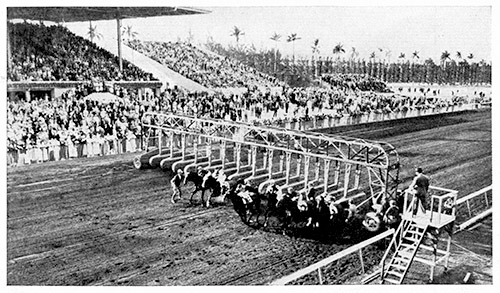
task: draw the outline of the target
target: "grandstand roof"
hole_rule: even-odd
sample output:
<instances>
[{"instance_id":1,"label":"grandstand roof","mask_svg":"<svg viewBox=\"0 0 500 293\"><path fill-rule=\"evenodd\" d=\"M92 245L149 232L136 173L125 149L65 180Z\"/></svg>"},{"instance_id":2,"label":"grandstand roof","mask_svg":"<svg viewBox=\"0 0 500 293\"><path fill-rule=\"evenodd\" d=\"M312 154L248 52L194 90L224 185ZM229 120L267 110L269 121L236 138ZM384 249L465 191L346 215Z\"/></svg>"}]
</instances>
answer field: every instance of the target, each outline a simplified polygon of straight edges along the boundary
<instances>
[{"instance_id":1,"label":"grandstand roof","mask_svg":"<svg viewBox=\"0 0 500 293\"><path fill-rule=\"evenodd\" d=\"M149 17L158 16L180 15L201 14L210 13L210 11L197 8L187 7L7 7L7 19L23 19L40 20L58 22L72 22L87 21L108 20L117 19Z\"/></svg>"}]
</instances>

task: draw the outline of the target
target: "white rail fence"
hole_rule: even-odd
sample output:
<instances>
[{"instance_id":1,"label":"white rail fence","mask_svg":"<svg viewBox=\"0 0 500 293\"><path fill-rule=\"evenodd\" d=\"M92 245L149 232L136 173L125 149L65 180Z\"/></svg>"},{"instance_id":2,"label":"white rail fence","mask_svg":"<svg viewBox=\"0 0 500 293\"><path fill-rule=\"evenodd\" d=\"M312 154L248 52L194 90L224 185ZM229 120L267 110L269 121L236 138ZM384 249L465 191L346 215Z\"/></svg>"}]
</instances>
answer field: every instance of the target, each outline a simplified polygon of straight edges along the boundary
<instances>
[{"instance_id":1,"label":"white rail fence","mask_svg":"<svg viewBox=\"0 0 500 293\"><path fill-rule=\"evenodd\" d=\"M287 276L281 278L272 282L271 285L284 285L299 279L311 273L316 272L318 277L319 284L324 284L323 277L322 268L330 264L354 253L358 252L359 257L361 265L361 270L364 274L365 270L365 266L363 260L363 249L370 245L372 245L394 234L394 229L390 229L378 235L359 243L309 266L305 268L299 270Z\"/></svg>"},{"instance_id":2,"label":"white rail fence","mask_svg":"<svg viewBox=\"0 0 500 293\"><path fill-rule=\"evenodd\" d=\"M324 267L342 259L358 251L361 264L360 268L361 273L365 273L365 266L363 260L363 249L388 237L395 233L395 229L390 229L378 235L350 247L300 270L271 282L270 285L285 285L298 280L312 273L317 272L317 283L324 284ZM456 201L457 219L464 221L457 225L457 229L455 233L457 233L476 222L485 217L492 214L492 185L484 188L459 199ZM372 277L366 280L374 279Z\"/></svg>"},{"instance_id":3,"label":"white rail fence","mask_svg":"<svg viewBox=\"0 0 500 293\"><path fill-rule=\"evenodd\" d=\"M457 200L456 204L457 210L457 220L462 220L460 224L455 227L457 228L456 232L459 232L476 222L492 214L492 198L493 194L492 189L492 185L489 186L468 195Z\"/></svg>"}]
</instances>

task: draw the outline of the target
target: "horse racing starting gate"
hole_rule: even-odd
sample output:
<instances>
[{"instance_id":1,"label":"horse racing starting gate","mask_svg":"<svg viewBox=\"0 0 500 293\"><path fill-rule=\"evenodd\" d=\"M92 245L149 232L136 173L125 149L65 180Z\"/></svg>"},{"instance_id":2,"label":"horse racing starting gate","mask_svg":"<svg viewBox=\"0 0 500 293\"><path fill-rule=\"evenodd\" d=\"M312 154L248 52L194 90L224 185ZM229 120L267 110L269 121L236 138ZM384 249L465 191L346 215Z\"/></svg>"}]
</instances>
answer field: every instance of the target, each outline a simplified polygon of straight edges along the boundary
<instances>
[{"instance_id":1,"label":"horse racing starting gate","mask_svg":"<svg viewBox=\"0 0 500 293\"><path fill-rule=\"evenodd\" d=\"M250 180L254 186L258 186L262 191L271 180L282 188L291 187L302 194L310 188L341 201L352 200L354 204L361 205L372 199L374 205L384 197L396 197L400 164L398 155L394 147L388 143L371 141L361 139L265 126L258 126L237 122L171 114L147 112L143 118L143 129L147 152L134 160L135 168L154 167L169 168L173 170L182 169L186 172L193 170L195 166L202 166L210 170L223 169L229 180L243 179Z\"/></svg>"}]
</instances>

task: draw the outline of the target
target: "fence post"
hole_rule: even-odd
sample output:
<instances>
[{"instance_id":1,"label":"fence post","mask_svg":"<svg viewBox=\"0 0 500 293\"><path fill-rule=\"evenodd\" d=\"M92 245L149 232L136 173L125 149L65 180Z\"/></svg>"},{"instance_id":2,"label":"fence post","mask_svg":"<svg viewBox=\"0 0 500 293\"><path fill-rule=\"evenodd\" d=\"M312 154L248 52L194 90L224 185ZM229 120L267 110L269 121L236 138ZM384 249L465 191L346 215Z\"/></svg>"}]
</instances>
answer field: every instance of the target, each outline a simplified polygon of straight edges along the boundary
<instances>
[{"instance_id":1,"label":"fence post","mask_svg":"<svg viewBox=\"0 0 500 293\"><path fill-rule=\"evenodd\" d=\"M360 248L359 251L359 256L361 263L361 269L363 274L365 273L365 269L364 265L362 252L362 248Z\"/></svg>"},{"instance_id":2,"label":"fence post","mask_svg":"<svg viewBox=\"0 0 500 293\"><path fill-rule=\"evenodd\" d=\"M469 216L470 217L472 217L472 212L471 212L469 200L467 199L466 203L467 205Z\"/></svg>"},{"instance_id":3,"label":"fence post","mask_svg":"<svg viewBox=\"0 0 500 293\"><path fill-rule=\"evenodd\" d=\"M323 280L322 275L321 268L320 266L317 270L318 274L318 277L320 285L324 284L323 283Z\"/></svg>"}]
</instances>

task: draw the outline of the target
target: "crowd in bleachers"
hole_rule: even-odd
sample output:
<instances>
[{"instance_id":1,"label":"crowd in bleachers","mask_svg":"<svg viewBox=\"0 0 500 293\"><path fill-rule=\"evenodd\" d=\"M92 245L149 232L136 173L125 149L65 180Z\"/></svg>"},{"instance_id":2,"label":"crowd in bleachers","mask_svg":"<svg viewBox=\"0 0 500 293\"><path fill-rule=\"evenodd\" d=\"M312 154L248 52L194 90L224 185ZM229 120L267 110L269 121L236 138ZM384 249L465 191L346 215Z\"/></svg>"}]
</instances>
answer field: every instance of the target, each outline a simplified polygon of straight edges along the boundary
<instances>
[{"instance_id":1,"label":"crowd in bleachers","mask_svg":"<svg viewBox=\"0 0 500 293\"><path fill-rule=\"evenodd\" d=\"M87 81L92 80L101 81L124 80L154 80L152 74L143 71L134 65L124 60L122 73L119 69L118 57L97 46L93 43L71 32L63 26L49 26L26 23L8 23L8 28L9 40L11 48L11 64L8 68L7 77L9 81Z\"/></svg>"},{"instance_id":2,"label":"crowd in bleachers","mask_svg":"<svg viewBox=\"0 0 500 293\"><path fill-rule=\"evenodd\" d=\"M60 97L51 100L48 96L42 99L9 101L7 105L7 131L8 147L10 151L42 150L48 146L55 146L57 150L56 158L68 158L86 155L88 156L115 153L125 144L128 152L140 149L142 115L147 111L159 111L210 118L247 122L256 124L279 125L288 122L362 115L373 113L389 113L454 105L467 102L464 97L456 97L450 101L437 98L413 97L360 91L353 93L340 89L300 88L285 88L280 92L250 90L240 95L234 94L189 92L178 88L168 89L158 95L147 92L140 95L138 90L127 90L117 87L111 90L120 98L113 102L107 102L91 100L84 98L93 91L90 84L67 92ZM49 154L29 154L35 161L48 159Z\"/></svg>"},{"instance_id":3,"label":"crowd in bleachers","mask_svg":"<svg viewBox=\"0 0 500 293\"><path fill-rule=\"evenodd\" d=\"M384 82L370 76L363 74L347 74L337 73L335 74L324 74L321 76L321 80L329 84L333 87L342 89L347 90L352 90L369 91L387 93L391 91Z\"/></svg>"},{"instance_id":4,"label":"crowd in bleachers","mask_svg":"<svg viewBox=\"0 0 500 293\"><path fill-rule=\"evenodd\" d=\"M213 88L267 86L278 86L283 84L273 77L260 72L237 61L222 57L202 50L189 43L181 42L144 42L137 40L131 40L127 44L132 48L165 65L184 76L206 87Z\"/></svg>"},{"instance_id":5,"label":"crowd in bleachers","mask_svg":"<svg viewBox=\"0 0 500 293\"><path fill-rule=\"evenodd\" d=\"M60 97L52 99L47 96L41 99L8 101L7 106L7 143L9 151L25 152L32 161L42 161L51 159L64 159L77 157L107 154L118 152L118 148L123 150L122 141L128 141L128 150L135 150L140 144L134 139L141 136L141 127L140 118L146 107L137 99L121 91L116 93L122 97L112 102L86 99L87 94L92 93L92 88L88 86L81 86L76 89L66 92ZM47 152L49 149L53 151L52 156Z\"/></svg>"}]
</instances>

